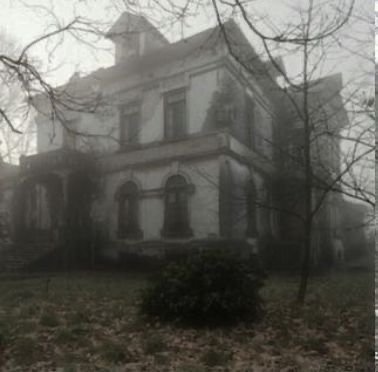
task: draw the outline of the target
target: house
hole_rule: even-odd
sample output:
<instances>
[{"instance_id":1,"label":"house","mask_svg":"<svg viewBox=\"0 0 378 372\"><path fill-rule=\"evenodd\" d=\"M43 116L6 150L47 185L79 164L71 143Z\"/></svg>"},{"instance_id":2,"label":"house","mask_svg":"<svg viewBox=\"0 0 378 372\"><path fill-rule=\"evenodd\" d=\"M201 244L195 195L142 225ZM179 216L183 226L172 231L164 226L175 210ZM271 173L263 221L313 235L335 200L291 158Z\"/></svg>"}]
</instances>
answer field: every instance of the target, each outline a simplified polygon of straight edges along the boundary
<instances>
[{"instance_id":1,"label":"house","mask_svg":"<svg viewBox=\"0 0 378 372\"><path fill-rule=\"evenodd\" d=\"M11 233L8 228L11 224L9 211L12 210L12 200L14 184L14 180L18 177L19 167L15 165L7 163L0 156L0 242L9 241Z\"/></svg>"},{"instance_id":2,"label":"house","mask_svg":"<svg viewBox=\"0 0 378 372\"><path fill-rule=\"evenodd\" d=\"M343 241L345 248L345 260L351 262L357 262L362 259L372 259L372 243L374 239L368 235L372 233L371 228L373 216L372 210L365 205L365 204L344 200L343 212L341 220L343 229Z\"/></svg>"},{"instance_id":3,"label":"house","mask_svg":"<svg viewBox=\"0 0 378 372\"><path fill-rule=\"evenodd\" d=\"M102 68L87 76L74 75L60 91L83 99L75 109L62 109L58 116L45 97L38 97L37 136L37 154L20 159L20 173L13 195L17 205L13 208L11 228L15 239L50 241L53 246L77 246L83 256L94 246L107 258L115 260L132 255L154 257L162 257L173 252L181 252L185 247L223 241L246 241L251 251L260 252L268 241L300 242L301 231L289 227L295 225L282 207L286 202L282 194L283 189L291 190L298 168L285 162L277 149L279 143L294 147L291 125L296 124L278 84L280 76L270 64L261 60L234 21L226 22L225 28L236 44L241 57L253 68L253 74L245 70L229 52L220 28L216 27L171 44L145 17L124 13L106 35L115 44L115 64L108 68ZM89 103L89 97L99 99L96 110L84 110L84 102ZM322 92L329 89L327 78L318 88ZM332 78L340 86L340 75ZM323 212L329 215L336 205ZM332 158L337 167L337 152Z\"/></svg>"}]
</instances>

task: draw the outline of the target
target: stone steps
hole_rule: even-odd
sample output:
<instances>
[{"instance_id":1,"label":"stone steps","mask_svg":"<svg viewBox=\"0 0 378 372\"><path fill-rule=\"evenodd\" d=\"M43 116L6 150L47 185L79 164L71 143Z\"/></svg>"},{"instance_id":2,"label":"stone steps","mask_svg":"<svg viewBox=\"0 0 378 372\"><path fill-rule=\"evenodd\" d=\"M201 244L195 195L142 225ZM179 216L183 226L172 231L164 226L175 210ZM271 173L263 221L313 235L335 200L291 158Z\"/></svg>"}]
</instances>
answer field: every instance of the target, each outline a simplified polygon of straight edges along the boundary
<instances>
[{"instance_id":1,"label":"stone steps","mask_svg":"<svg viewBox=\"0 0 378 372\"><path fill-rule=\"evenodd\" d=\"M22 245L8 244L0 244L0 272L10 272L21 271L26 269L35 262L43 257L51 251L53 247L49 244L43 243L30 243Z\"/></svg>"}]
</instances>

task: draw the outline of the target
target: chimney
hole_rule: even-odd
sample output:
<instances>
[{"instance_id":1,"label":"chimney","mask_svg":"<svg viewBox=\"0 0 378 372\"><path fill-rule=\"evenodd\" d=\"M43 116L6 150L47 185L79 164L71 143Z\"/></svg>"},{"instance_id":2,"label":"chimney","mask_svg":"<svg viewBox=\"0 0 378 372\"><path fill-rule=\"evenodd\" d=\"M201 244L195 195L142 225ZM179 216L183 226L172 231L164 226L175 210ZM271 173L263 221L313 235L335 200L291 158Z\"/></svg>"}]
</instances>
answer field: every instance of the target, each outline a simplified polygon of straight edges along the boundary
<instances>
[{"instance_id":1,"label":"chimney","mask_svg":"<svg viewBox=\"0 0 378 372\"><path fill-rule=\"evenodd\" d=\"M169 43L165 37L143 16L124 12L111 28L106 35L108 39L112 40L115 45L115 64L118 64L127 60L133 57L139 57L155 49L161 48Z\"/></svg>"}]
</instances>

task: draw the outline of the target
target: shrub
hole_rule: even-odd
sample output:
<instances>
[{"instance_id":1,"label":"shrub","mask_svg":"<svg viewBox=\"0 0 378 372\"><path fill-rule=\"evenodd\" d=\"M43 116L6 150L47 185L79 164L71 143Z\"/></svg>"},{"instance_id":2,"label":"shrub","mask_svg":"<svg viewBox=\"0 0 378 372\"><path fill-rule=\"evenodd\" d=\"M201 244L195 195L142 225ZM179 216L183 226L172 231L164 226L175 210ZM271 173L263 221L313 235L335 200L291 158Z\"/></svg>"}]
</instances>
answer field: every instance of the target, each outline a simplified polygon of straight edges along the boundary
<instances>
[{"instance_id":1,"label":"shrub","mask_svg":"<svg viewBox=\"0 0 378 372\"><path fill-rule=\"evenodd\" d=\"M235 323L242 320L256 320L262 313L261 299L258 292L263 283L263 274L254 259L242 259L228 250L212 249L193 254L180 262L169 264L142 294L141 309L143 314L156 317L162 320L174 320L186 323L201 325L220 325L230 323Z\"/></svg>"}]
</instances>

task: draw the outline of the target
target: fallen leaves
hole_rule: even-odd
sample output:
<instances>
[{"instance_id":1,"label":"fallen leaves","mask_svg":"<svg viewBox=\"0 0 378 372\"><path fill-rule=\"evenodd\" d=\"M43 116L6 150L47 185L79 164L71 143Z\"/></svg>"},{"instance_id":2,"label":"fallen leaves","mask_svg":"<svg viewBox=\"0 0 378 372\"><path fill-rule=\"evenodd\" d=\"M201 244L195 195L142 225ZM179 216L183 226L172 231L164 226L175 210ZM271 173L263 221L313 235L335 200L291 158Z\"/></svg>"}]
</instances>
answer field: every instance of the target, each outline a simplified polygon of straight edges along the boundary
<instances>
[{"instance_id":1,"label":"fallen leaves","mask_svg":"<svg viewBox=\"0 0 378 372\"><path fill-rule=\"evenodd\" d=\"M144 280L115 276L104 281L97 275L69 279L56 277L50 282L49 297L45 296L37 279L0 282L0 371L55 371L59 367L68 371L141 371L247 371L345 371L352 368L357 372L373 362L374 326L373 298L367 288L372 280L365 274L354 274L347 277L337 277L315 280L307 304L301 308L294 306L289 295L294 296L296 283L290 279L270 280L263 294L266 301L266 314L262 322L252 325L242 324L231 329L199 329L177 328L170 325L145 321L139 317L135 304L136 290L144 285ZM13 285L17 295L18 301L10 294ZM339 305L338 298L343 300Z\"/></svg>"}]
</instances>

